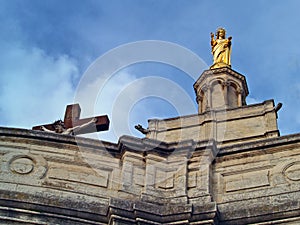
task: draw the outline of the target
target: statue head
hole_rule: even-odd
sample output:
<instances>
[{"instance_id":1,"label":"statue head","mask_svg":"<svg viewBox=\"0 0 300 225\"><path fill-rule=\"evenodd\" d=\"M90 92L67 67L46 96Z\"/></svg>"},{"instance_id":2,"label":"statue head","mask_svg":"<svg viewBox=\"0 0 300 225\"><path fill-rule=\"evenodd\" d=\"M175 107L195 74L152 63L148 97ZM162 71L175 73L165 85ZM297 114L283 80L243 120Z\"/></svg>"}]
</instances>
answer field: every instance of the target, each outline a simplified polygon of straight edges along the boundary
<instances>
[{"instance_id":1,"label":"statue head","mask_svg":"<svg viewBox=\"0 0 300 225\"><path fill-rule=\"evenodd\" d=\"M62 120L58 120L53 123L53 127L56 133L61 133L66 129L63 121Z\"/></svg>"},{"instance_id":2,"label":"statue head","mask_svg":"<svg viewBox=\"0 0 300 225\"><path fill-rule=\"evenodd\" d=\"M222 39L225 38L226 32L227 31L223 28L218 28L216 34L217 39L222 38Z\"/></svg>"}]
</instances>

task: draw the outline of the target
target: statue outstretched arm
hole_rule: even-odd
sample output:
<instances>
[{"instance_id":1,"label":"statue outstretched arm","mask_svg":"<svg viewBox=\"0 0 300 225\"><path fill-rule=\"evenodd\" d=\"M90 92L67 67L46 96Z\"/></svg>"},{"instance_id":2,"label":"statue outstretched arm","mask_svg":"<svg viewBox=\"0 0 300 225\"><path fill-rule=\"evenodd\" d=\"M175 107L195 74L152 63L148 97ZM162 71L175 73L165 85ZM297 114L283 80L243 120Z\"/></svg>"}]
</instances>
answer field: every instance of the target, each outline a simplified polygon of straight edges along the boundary
<instances>
[{"instance_id":1,"label":"statue outstretched arm","mask_svg":"<svg viewBox=\"0 0 300 225\"><path fill-rule=\"evenodd\" d=\"M231 45L231 43L232 37L230 37L232 36L228 37L228 44Z\"/></svg>"},{"instance_id":2,"label":"statue outstretched arm","mask_svg":"<svg viewBox=\"0 0 300 225\"><path fill-rule=\"evenodd\" d=\"M211 31L210 36L211 34L211 45L212 47L216 45L216 40L214 39L214 35Z\"/></svg>"},{"instance_id":3,"label":"statue outstretched arm","mask_svg":"<svg viewBox=\"0 0 300 225\"><path fill-rule=\"evenodd\" d=\"M229 37L228 37L225 47L227 48L231 46L231 42L232 38L231 36Z\"/></svg>"},{"instance_id":4,"label":"statue outstretched arm","mask_svg":"<svg viewBox=\"0 0 300 225\"><path fill-rule=\"evenodd\" d=\"M47 129L47 128L43 126L39 127L41 128L41 130L52 133L57 133L55 131Z\"/></svg>"},{"instance_id":5,"label":"statue outstretched arm","mask_svg":"<svg viewBox=\"0 0 300 225\"><path fill-rule=\"evenodd\" d=\"M78 129L76 128L81 129L82 129L96 123L97 122L97 118L92 118L94 119L90 119L92 120L88 122L79 126L78 126L73 129Z\"/></svg>"},{"instance_id":6,"label":"statue outstretched arm","mask_svg":"<svg viewBox=\"0 0 300 225\"><path fill-rule=\"evenodd\" d=\"M63 132L63 134L72 134L73 132L75 133L82 129L87 127L91 125L96 123L97 121L96 117L95 119L94 117L92 120L84 124L74 127L68 129Z\"/></svg>"}]
</instances>

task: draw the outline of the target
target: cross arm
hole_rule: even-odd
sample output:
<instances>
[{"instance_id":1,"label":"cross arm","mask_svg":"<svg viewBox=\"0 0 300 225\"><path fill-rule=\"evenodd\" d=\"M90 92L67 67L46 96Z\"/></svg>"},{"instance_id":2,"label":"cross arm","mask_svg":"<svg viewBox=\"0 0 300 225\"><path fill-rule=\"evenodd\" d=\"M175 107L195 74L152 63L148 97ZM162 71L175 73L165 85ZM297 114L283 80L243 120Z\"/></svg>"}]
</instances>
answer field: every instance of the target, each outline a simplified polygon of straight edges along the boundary
<instances>
[{"instance_id":1,"label":"cross arm","mask_svg":"<svg viewBox=\"0 0 300 225\"><path fill-rule=\"evenodd\" d=\"M102 115L104 116L99 116L87 118L77 120L73 121L72 126L70 127L74 127L81 126L88 123L94 118L98 119L97 120L95 123L90 126L82 127L81 129L77 129L75 132L77 136L77 134L82 134L95 132L104 131L109 129L109 123L110 123L109 119L107 115Z\"/></svg>"}]
</instances>

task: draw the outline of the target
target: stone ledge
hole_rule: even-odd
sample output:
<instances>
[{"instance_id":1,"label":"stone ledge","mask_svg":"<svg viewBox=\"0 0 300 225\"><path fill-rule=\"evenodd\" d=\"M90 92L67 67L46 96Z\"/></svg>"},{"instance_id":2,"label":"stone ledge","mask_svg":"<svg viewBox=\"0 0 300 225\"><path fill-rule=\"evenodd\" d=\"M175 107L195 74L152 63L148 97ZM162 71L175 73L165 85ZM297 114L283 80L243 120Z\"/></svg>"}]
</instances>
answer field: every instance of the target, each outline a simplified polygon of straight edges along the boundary
<instances>
[{"instance_id":1,"label":"stone ledge","mask_svg":"<svg viewBox=\"0 0 300 225\"><path fill-rule=\"evenodd\" d=\"M277 118L277 113L275 109L273 100L268 100L261 103L241 107L237 108L208 111L204 113L159 120L148 120L148 124L150 132L147 134L147 138L168 142L182 141L192 139L197 142L208 139L215 139L221 146L224 141L224 144L228 145L236 143L248 142L255 139L265 139L279 136L276 118Z\"/></svg>"},{"instance_id":2,"label":"stone ledge","mask_svg":"<svg viewBox=\"0 0 300 225\"><path fill-rule=\"evenodd\" d=\"M57 144L58 143L74 145L79 145L83 147L103 148L108 149L113 152L118 150L118 146L117 144L105 141L101 141L82 137L59 134L51 133L43 131L30 130L26 129L14 128L0 127L0 138L3 137L21 138L42 141L46 141L48 142Z\"/></svg>"},{"instance_id":3,"label":"stone ledge","mask_svg":"<svg viewBox=\"0 0 300 225\"><path fill-rule=\"evenodd\" d=\"M219 150L218 157L220 157L226 155L234 154L242 152L252 151L256 150L260 150L277 146L287 145L290 144L299 143L300 141L300 133L296 134L295 134L278 137L265 139L256 141L246 142L239 144L233 144L229 146L224 147L220 147L220 152Z\"/></svg>"},{"instance_id":4,"label":"stone ledge","mask_svg":"<svg viewBox=\"0 0 300 225\"><path fill-rule=\"evenodd\" d=\"M230 68L226 67L221 67L223 68L219 68L206 70L202 73L198 79L194 84L193 86L195 90L198 87L199 83L200 83L209 76L213 76L211 75L226 73L232 75L232 76L237 78L243 81L244 91L245 89L246 97L249 93L249 92L245 76Z\"/></svg>"},{"instance_id":5,"label":"stone ledge","mask_svg":"<svg viewBox=\"0 0 300 225\"><path fill-rule=\"evenodd\" d=\"M42 222L48 222L44 224L60 224L63 222L65 224L99 224L99 221L106 225L107 219L106 215L107 209L107 205L100 206L96 204L86 203L80 203L83 207L78 206L77 209L73 206L79 203L77 202L67 201L67 199L56 199L61 202L61 206L50 204L46 204L44 197L37 201L37 196L28 196L30 198L25 200L25 194L23 195L24 199L13 200L12 201L13 197L3 198L3 194L1 194L0 201L0 219L5 219L4 216L9 215L5 220L11 221L11 219L16 220L21 220L25 218L30 218L30 221L35 221L39 224L43 224ZM89 206L90 210L83 210ZM35 200L31 199L31 197L35 198Z\"/></svg>"},{"instance_id":6,"label":"stone ledge","mask_svg":"<svg viewBox=\"0 0 300 225\"><path fill-rule=\"evenodd\" d=\"M111 199L110 204L110 217L116 218L120 221L131 221L131 224L146 224L212 224L217 224L217 218L218 214L216 204L217 203L211 202L199 204L170 204L160 205L151 203L147 203L140 201L132 201L116 199Z\"/></svg>"},{"instance_id":7,"label":"stone ledge","mask_svg":"<svg viewBox=\"0 0 300 225\"><path fill-rule=\"evenodd\" d=\"M235 202L229 203L224 203L218 204L218 208L220 213L220 224L224 224L228 225L235 224L247 224L260 222L265 221L271 221L279 219L298 217L300 216L300 203L298 198L299 192L295 193L289 193L272 196L267 196L255 199L244 200L239 203Z\"/></svg>"}]
</instances>

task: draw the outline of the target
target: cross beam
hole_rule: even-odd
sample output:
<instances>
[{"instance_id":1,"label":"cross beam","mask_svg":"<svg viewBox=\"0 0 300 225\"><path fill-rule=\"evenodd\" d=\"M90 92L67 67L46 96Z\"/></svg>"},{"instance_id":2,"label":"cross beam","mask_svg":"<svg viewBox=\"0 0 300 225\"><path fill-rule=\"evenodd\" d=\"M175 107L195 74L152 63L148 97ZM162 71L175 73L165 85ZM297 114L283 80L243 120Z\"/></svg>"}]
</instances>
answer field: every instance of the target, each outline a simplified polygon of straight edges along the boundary
<instances>
[{"instance_id":1,"label":"cross beam","mask_svg":"<svg viewBox=\"0 0 300 225\"><path fill-rule=\"evenodd\" d=\"M72 105L67 105L65 113L64 121L64 125L66 129L72 128L83 125L89 122L94 118L98 119L97 120L93 126L88 126L83 128L76 131L76 135L78 134L82 134L95 132L104 131L109 129L109 119L107 115L105 115L93 117L81 119L80 118L81 109L79 104L70 104ZM53 124L46 124L44 125L35 126L31 129L36 130L42 130L42 126L49 130L50 130L54 131L54 127Z\"/></svg>"}]
</instances>

